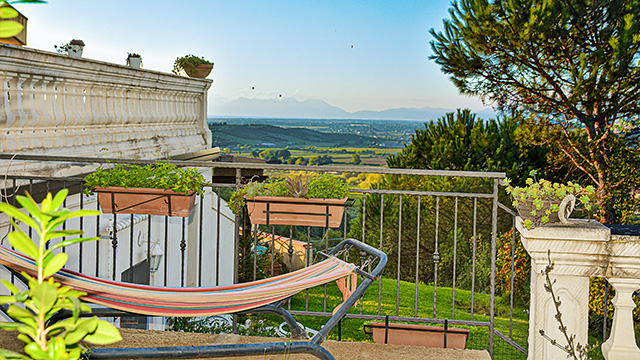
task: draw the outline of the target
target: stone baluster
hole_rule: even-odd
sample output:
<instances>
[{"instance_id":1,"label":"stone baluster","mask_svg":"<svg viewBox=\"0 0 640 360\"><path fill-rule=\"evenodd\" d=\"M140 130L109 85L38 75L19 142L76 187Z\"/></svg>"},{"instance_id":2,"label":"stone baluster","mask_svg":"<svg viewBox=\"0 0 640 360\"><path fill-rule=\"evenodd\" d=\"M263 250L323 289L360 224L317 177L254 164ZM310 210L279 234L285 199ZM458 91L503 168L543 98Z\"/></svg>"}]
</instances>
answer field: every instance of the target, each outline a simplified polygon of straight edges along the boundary
<instances>
[{"instance_id":1,"label":"stone baluster","mask_svg":"<svg viewBox=\"0 0 640 360\"><path fill-rule=\"evenodd\" d=\"M114 92L115 92L115 86L111 84L106 84L104 90L104 103L106 118L106 125L110 130L116 122L116 108L115 104L116 100ZM112 133L109 134L112 142L114 138Z\"/></svg>"},{"instance_id":2,"label":"stone baluster","mask_svg":"<svg viewBox=\"0 0 640 360\"><path fill-rule=\"evenodd\" d=\"M614 316L611 331L609 337L606 342L602 344L602 352L605 359L610 360L616 359L635 360L640 360L640 350L636 344L635 334L633 320L633 311L636 305L632 297L634 291L640 289L640 279L615 278L613 277L607 280L617 290L612 302L615 308Z\"/></svg>"},{"instance_id":3,"label":"stone baluster","mask_svg":"<svg viewBox=\"0 0 640 360\"><path fill-rule=\"evenodd\" d=\"M12 111L10 101L10 81L12 77L17 76L17 74L13 74L5 72L0 72L0 79L2 87L2 100L0 103L0 113L2 120L2 127L7 127L11 125L15 120L16 114Z\"/></svg>"},{"instance_id":4,"label":"stone baluster","mask_svg":"<svg viewBox=\"0 0 640 360\"><path fill-rule=\"evenodd\" d=\"M79 142L76 138L76 135L73 131L73 126L80 121L80 119L86 116L85 108L87 100L85 84L78 81L66 81L64 85L64 111L66 115L63 121L58 128L58 133L64 138L64 146L74 146Z\"/></svg>"},{"instance_id":5,"label":"stone baluster","mask_svg":"<svg viewBox=\"0 0 640 360\"><path fill-rule=\"evenodd\" d=\"M15 115L12 122L7 125L12 128L17 128L21 127L24 122L26 122L27 115L24 110L23 101L23 97L22 88L23 82L27 79L27 75L17 74L11 78L9 82L9 92L10 104L11 112Z\"/></svg>"},{"instance_id":6,"label":"stone baluster","mask_svg":"<svg viewBox=\"0 0 640 360\"><path fill-rule=\"evenodd\" d=\"M40 79L35 88L36 92L36 107L37 111L40 115L40 121L37 127L35 127L36 136L38 137L41 144L44 148L49 148L53 146L53 142L51 130L51 126L54 116L51 104L55 101L55 97L52 86L53 78L45 76Z\"/></svg>"},{"instance_id":7,"label":"stone baluster","mask_svg":"<svg viewBox=\"0 0 640 360\"><path fill-rule=\"evenodd\" d=\"M41 113L44 94L36 88L41 81L43 76L34 75L27 79L24 84L24 93L25 105L27 116L27 120L23 127L23 135L31 148L41 148L42 144L41 137L36 132L36 127L42 127L41 121L42 111Z\"/></svg>"}]
</instances>

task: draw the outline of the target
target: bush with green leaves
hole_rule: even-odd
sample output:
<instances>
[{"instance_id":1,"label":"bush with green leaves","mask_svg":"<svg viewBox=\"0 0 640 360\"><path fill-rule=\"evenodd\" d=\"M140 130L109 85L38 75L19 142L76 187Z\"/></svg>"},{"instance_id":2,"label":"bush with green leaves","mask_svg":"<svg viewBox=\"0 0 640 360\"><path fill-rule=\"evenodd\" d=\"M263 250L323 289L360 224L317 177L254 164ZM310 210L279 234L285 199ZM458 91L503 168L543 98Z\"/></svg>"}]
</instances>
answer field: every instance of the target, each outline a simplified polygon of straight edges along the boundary
<instances>
[{"instance_id":1,"label":"bush with green leaves","mask_svg":"<svg viewBox=\"0 0 640 360\"><path fill-rule=\"evenodd\" d=\"M16 200L29 214L29 216L10 204L0 202L0 211L8 215L15 230L8 235L8 240L14 248L34 259L38 274L28 274L22 271L22 276L28 280L28 289L23 291L8 281L2 280L3 284L11 291L12 295L0 296L0 304L10 304L7 313L15 322L0 322L0 329L19 331L18 339L26 343L24 350L27 356L0 348L0 358L15 359L79 359L84 349L80 342L84 341L95 344L108 344L122 340L117 329L109 323L96 317L80 318L80 312L91 312L90 308L79 300L85 293L60 284L52 276L65 265L69 255L63 252L56 253L53 251L73 244L100 239L96 237L80 237L82 230L58 229L69 219L85 216L95 216L101 214L96 210L85 210L71 211L61 207L69 191L65 189L57 193L54 197L49 193L39 206L31 196L17 196ZM40 236L36 243L18 226L18 222L27 225ZM48 322L53 316L63 310L71 311L72 317L53 323ZM55 243L50 241L63 237L62 241Z\"/></svg>"},{"instance_id":2,"label":"bush with green leaves","mask_svg":"<svg viewBox=\"0 0 640 360\"><path fill-rule=\"evenodd\" d=\"M577 205L581 205L586 211L591 211L594 205L595 189L592 185L584 187L578 184L570 182L566 184L554 183L544 179L537 180L535 177L536 171L534 170L529 173L531 177L526 180L526 186L522 187L513 187L510 183L510 179L506 179L502 182L512 199L512 204L515 208L531 204L533 208L530 213L522 214L523 218L523 224L527 229L531 229L535 226L542 224L548 223L550 214L559 212L559 204L563 199L569 195L574 195L577 201ZM551 202L550 207L545 208L545 202Z\"/></svg>"},{"instance_id":3,"label":"bush with green leaves","mask_svg":"<svg viewBox=\"0 0 640 360\"><path fill-rule=\"evenodd\" d=\"M203 194L203 187L206 183L204 176L195 168L179 168L172 164L165 162L159 162L154 165L141 166L137 165L117 164L113 168L109 169L98 168L95 172L86 176L84 180L86 186L84 190L85 194L92 194L94 187L102 187L117 186L127 188L155 188L175 191L186 195L193 191L199 194Z\"/></svg>"},{"instance_id":4,"label":"bush with green leaves","mask_svg":"<svg viewBox=\"0 0 640 360\"><path fill-rule=\"evenodd\" d=\"M271 179L265 182L251 182L234 192L229 202L229 206L234 213L245 206L245 197L249 198L253 198L257 196L272 196L314 198L342 199L349 196L349 185L342 179L332 174L324 173L310 176L304 176L300 175L288 177Z\"/></svg>"}]
</instances>

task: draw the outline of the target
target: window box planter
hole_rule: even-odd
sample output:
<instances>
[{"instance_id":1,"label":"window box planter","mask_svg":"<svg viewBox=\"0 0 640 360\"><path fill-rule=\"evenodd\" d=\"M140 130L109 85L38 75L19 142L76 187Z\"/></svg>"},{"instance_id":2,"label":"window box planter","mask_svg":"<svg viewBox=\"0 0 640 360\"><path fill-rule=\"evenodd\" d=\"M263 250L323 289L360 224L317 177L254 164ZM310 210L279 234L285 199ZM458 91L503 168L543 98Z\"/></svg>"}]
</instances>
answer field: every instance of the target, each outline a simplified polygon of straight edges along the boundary
<instances>
[{"instance_id":1,"label":"window box planter","mask_svg":"<svg viewBox=\"0 0 640 360\"><path fill-rule=\"evenodd\" d=\"M455 348L464 349L469 333L469 329L461 328L450 328L445 323L445 327L414 324L388 323L380 322L373 322L365 327L365 333L373 335L373 340L377 343L431 347L442 348ZM371 328L371 332L366 331Z\"/></svg>"},{"instance_id":2,"label":"window box planter","mask_svg":"<svg viewBox=\"0 0 640 360\"><path fill-rule=\"evenodd\" d=\"M112 186L108 187L96 187L94 190L98 195L99 202L103 213L132 214L162 215L169 216L188 217L195 205L195 197L196 193L192 191L187 195L169 190L150 188L128 188Z\"/></svg>"},{"instance_id":3,"label":"window box planter","mask_svg":"<svg viewBox=\"0 0 640 360\"><path fill-rule=\"evenodd\" d=\"M344 207L352 205L354 201L348 198L338 199L312 198L308 199L304 198L268 196L256 196L252 198L245 197L248 212L252 224L271 225L290 225L335 228L340 227L344 213Z\"/></svg>"}]
</instances>

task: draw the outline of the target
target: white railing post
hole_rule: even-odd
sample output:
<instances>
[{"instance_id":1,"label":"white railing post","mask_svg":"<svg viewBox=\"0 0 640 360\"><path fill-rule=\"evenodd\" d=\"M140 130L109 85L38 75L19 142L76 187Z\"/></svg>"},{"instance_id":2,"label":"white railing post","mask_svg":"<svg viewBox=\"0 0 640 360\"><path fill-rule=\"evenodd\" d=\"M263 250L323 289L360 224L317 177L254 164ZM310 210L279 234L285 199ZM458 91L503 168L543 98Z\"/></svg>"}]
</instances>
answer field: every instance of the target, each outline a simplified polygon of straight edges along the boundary
<instances>
[{"instance_id":1,"label":"white railing post","mask_svg":"<svg viewBox=\"0 0 640 360\"><path fill-rule=\"evenodd\" d=\"M549 274L556 297L561 301L560 310L568 335L576 335L574 343L587 344L589 296L589 277L605 277L616 290L616 294L613 303L615 307L614 319L609 339L601 347L606 360L640 359L640 350L636 345L633 323L633 311L635 304L632 298L632 293L640 288L640 240L624 235L612 235L609 228L595 221L572 220L566 225L549 224L529 230L523 228L522 220L518 218L517 227L521 234L522 243L531 256L532 261L528 359L548 359L565 358L567 354L541 336L539 331L544 330L545 334L558 341L559 346L567 345L564 335L558 330L555 307L549 295L544 288L545 278L540 272L548 263L548 251L555 267Z\"/></svg>"},{"instance_id":2,"label":"white railing post","mask_svg":"<svg viewBox=\"0 0 640 360\"><path fill-rule=\"evenodd\" d=\"M549 293L545 290L546 276L541 273L549 263L549 255L555 267L549 274L555 295L561 302L560 310L563 322L569 335L575 335L574 343L588 344L589 276L598 276L601 271L601 264L606 261L605 249L610 237L609 229L594 221L571 220L568 225L547 225L528 230L522 227L522 221L519 217L516 223L523 245L531 257L531 279L528 359L559 359L566 358L567 354L542 336L540 330L563 346L568 345L564 335L560 331L556 317L556 308Z\"/></svg>"}]
</instances>

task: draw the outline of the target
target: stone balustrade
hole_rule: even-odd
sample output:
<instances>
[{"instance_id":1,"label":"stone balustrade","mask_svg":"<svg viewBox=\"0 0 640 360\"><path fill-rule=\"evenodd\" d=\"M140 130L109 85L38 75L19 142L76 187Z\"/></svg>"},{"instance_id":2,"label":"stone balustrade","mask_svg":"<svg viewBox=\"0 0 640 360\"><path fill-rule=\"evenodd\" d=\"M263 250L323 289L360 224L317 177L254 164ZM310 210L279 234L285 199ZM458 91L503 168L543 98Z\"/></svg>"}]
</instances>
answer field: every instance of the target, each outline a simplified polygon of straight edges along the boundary
<instances>
[{"instance_id":1,"label":"stone balustrade","mask_svg":"<svg viewBox=\"0 0 640 360\"><path fill-rule=\"evenodd\" d=\"M71 57L55 53L2 44L0 48L0 85L2 92L0 100L0 152L57 155L97 156L108 148L106 156L115 157L149 159L195 151L211 147L211 134L206 124L207 94L212 81L191 78L88 59Z\"/></svg>"},{"instance_id":2,"label":"stone balustrade","mask_svg":"<svg viewBox=\"0 0 640 360\"><path fill-rule=\"evenodd\" d=\"M531 287L528 359L557 359L566 358L566 353L541 336L540 329L551 338L558 340L558 344L562 346L566 345L564 335L559 331L555 307L550 295L544 288L545 276L541 273L549 263L549 255L555 266L550 274L556 296L561 302L560 311L568 333L575 335L575 342L585 345L588 339L589 277L605 277L616 290L616 295L612 301L615 308L613 323L608 340L601 347L606 360L631 359L640 359L640 350L636 345L632 314L635 304L632 299L633 291L640 289L640 238L635 236L624 236L612 235L610 229L595 221L572 220L566 225L549 224L529 230L525 229L519 217L517 227L521 235L522 243L531 257Z\"/></svg>"}]
</instances>

